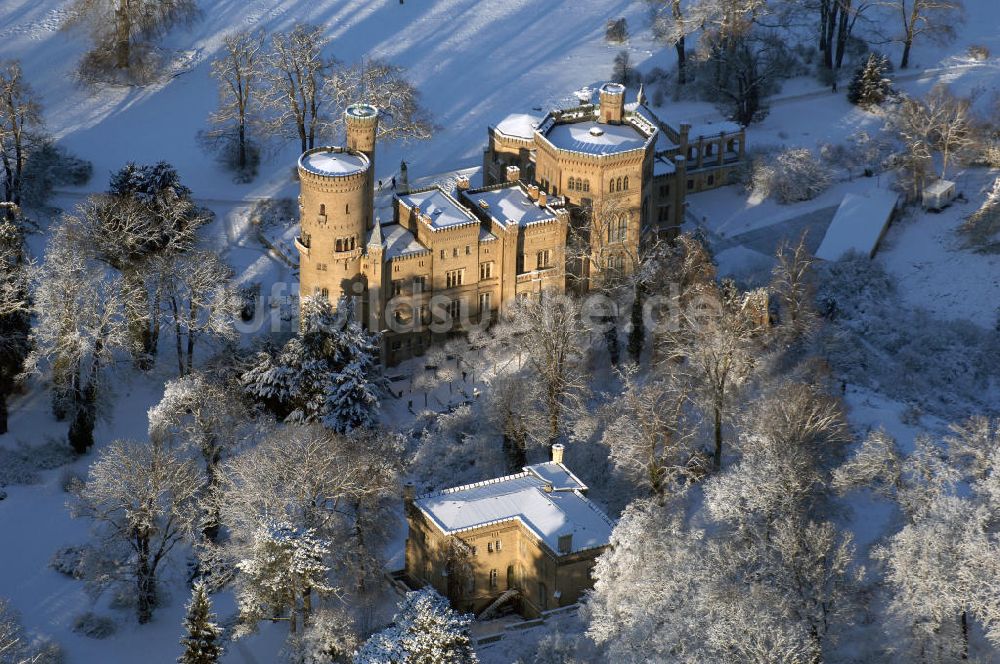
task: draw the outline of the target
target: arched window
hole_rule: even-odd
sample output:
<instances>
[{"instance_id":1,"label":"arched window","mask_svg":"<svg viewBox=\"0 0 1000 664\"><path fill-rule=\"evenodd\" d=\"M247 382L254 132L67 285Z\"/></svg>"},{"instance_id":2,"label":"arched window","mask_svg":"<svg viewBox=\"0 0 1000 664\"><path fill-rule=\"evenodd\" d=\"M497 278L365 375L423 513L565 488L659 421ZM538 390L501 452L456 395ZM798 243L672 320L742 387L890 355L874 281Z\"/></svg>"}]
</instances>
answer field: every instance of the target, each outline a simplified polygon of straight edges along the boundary
<instances>
[{"instance_id":1,"label":"arched window","mask_svg":"<svg viewBox=\"0 0 1000 664\"><path fill-rule=\"evenodd\" d=\"M347 204L345 204L345 214L349 214L349 203Z\"/></svg>"},{"instance_id":2,"label":"arched window","mask_svg":"<svg viewBox=\"0 0 1000 664\"><path fill-rule=\"evenodd\" d=\"M342 252L343 250L343 244L341 239L337 239L335 243L335 251L338 252Z\"/></svg>"},{"instance_id":3,"label":"arched window","mask_svg":"<svg viewBox=\"0 0 1000 664\"><path fill-rule=\"evenodd\" d=\"M584 192L588 192L590 191L589 184L589 180L583 180L583 190Z\"/></svg>"},{"instance_id":4,"label":"arched window","mask_svg":"<svg viewBox=\"0 0 1000 664\"><path fill-rule=\"evenodd\" d=\"M575 178L571 177L570 177L568 181L568 189L572 191L577 189L576 188L576 182Z\"/></svg>"},{"instance_id":5,"label":"arched window","mask_svg":"<svg viewBox=\"0 0 1000 664\"><path fill-rule=\"evenodd\" d=\"M324 216L326 215L326 211L325 204L320 204L319 214Z\"/></svg>"},{"instance_id":6,"label":"arched window","mask_svg":"<svg viewBox=\"0 0 1000 664\"><path fill-rule=\"evenodd\" d=\"M616 182L616 191L622 191L622 179L623 178L619 177Z\"/></svg>"},{"instance_id":7,"label":"arched window","mask_svg":"<svg viewBox=\"0 0 1000 664\"><path fill-rule=\"evenodd\" d=\"M609 192L614 192L615 190L615 180L612 178L609 183Z\"/></svg>"},{"instance_id":8,"label":"arched window","mask_svg":"<svg viewBox=\"0 0 1000 664\"><path fill-rule=\"evenodd\" d=\"M623 190L627 191L629 187L629 185L628 176L625 176L623 182Z\"/></svg>"},{"instance_id":9,"label":"arched window","mask_svg":"<svg viewBox=\"0 0 1000 664\"><path fill-rule=\"evenodd\" d=\"M617 239L620 241L624 241L627 236L627 217L621 216L618 221L618 228Z\"/></svg>"}]
</instances>

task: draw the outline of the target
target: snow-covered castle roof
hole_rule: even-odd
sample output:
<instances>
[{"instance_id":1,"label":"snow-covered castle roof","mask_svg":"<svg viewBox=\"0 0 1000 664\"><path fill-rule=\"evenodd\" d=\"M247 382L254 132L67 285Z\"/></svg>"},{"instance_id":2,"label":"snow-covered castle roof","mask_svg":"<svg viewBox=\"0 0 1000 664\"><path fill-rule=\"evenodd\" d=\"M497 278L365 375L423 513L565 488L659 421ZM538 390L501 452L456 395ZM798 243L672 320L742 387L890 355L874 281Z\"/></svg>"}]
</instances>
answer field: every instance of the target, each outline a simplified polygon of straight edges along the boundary
<instances>
[{"instance_id":1,"label":"snow-covered castle roof","mask_svg":"<svg viewBox=\"0 0 1000 664\"><path fill-rule=\"evenodd\" d=\"M413 503L427 518L446 534L453 534L471 529L513 520L518 520L556 555L565 555L608 545L614 522L583 494L588 488L561 462L551 461L525 467L521 473L447 489L420 497ZM560 551L559 539L572 534L570 551Z\"/></svg>"}]
</instances>

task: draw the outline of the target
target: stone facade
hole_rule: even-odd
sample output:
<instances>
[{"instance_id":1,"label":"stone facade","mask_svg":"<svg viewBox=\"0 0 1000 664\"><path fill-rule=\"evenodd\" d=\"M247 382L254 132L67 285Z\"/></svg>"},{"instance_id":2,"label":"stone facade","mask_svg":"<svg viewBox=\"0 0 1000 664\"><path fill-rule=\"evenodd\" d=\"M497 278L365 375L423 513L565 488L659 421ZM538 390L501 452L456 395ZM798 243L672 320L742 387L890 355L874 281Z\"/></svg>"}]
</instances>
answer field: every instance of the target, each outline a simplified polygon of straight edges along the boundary
<instances>
[{"instance_id":1,"label":"stone facade","mask_svg":"<svg viewBox=\"0 0 1000 664\"><path fill-rule=\"evenodd\" d=\"M407 530L405 573L413 585L432 585L459 610L480 614L500 601L525 617L538 617L542 612L576 603L592 585L591 572L596 559L606 548L613 523L585 498L586 488L562 462L562 446L555 446L553 462L526 467L522 473L455 488L417 498L410 493L406 496ZM484 514L499 517L486 522L451 527L462 509L475 513L481 503L487 503ZM509 510L489 514L495 500L510 502ZM548 525L540 515L559 513L558 526Z\"/></svg>"},{"instance_id":2,"label":"stone facade","mask_svg":"<svg viewBox=\"0 0 1000 664\"><path fill-rule=\"evenodd\" d=\"M625 104L625 87L610 83L600 87L599 103L552 111L543 117L513 115L489 130L483 170L483 187L471 188L463 177L452 192L438 187L410 190L401 176L390 222L373 220L373 180L378 110L368 105L354 104L345 111L347 147L310 149L299 159L301 233L296 243L300 254L300 292L301 296L356 297L368 329L384 333L384 359L389 365L421 353L437 338L496 318L512 300L546 290L583 292L599 287L605 278L631 270L647 233L675 234L684 218L685 194L729 183L745 156L744 130L727 123L696 128L684 123L675 128L659 119L644 103L641 91L636 103Z\"/></svg>"}]
</instances>

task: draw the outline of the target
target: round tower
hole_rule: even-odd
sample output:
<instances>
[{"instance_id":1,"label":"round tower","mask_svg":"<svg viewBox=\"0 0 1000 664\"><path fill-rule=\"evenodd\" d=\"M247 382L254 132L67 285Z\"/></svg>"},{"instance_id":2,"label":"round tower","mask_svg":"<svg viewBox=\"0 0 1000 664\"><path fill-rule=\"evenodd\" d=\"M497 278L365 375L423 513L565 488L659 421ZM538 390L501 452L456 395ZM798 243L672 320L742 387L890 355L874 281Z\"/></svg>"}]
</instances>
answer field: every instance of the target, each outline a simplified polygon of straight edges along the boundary
<instances>
[{"instance_id":1,"label":"round tower","mask_svg":"<svg viewBox=\"0 0 1000 664\"><path fill-rule=\"evenodd\" d=\"M371 161L364 152L341 147L320 147L305 152L298 161L298 173L300 181L299 211L300 215L300 235L296 242L300 255L300 296L326 295L334 305L341 295L356 296L364 291L361 260L372 219Z\"/></svg>"},{"instance_id":2,"label":"round tower","mask_svg":"<svg viewBox=\"0 0 1000 664\"><path fill-rule=\"evenodd\" d=\"M606 83L599 88L599 111L600 109L599 121L603 123L612 124L622 124L624 117L624 108L625 86L618 83Z\"/></svg>"},{"instance_id":3,"label":"round tower","mask_svg":"<svg viewBox=\"0 0 1000 664\"><path fill-rule=\"evenodd\" d=\"M371 105L360 103L347 106L344 112L347 144L347 148L351 150L364 153L372 164L372 175L374 175L375 146L379 114L377 108Z\"/></svg>"}]
</instances>

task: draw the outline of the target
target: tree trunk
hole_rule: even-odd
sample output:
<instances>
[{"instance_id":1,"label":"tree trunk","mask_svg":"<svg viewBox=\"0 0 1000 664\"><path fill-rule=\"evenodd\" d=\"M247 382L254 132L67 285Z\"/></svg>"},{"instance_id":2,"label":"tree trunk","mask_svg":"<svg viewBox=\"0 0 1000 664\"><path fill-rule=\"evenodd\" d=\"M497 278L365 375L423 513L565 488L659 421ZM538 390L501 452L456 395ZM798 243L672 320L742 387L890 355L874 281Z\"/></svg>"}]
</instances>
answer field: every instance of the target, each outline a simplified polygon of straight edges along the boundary
<instances>
[{"instance_id":1,"label":"tree trunk","mask_svg":"<svg viewBox=\"0 0 1000 664\"><path fill-rule=\"evenodd\" d=\"M715 448L713 462L715 470L721 470L723 440L722 439L722 408L721 403L716 402L714 409L714 434Z\"/></svg>"},{"instance_id":2,"label":"tree trunk","mask_svg":"<svg viewBox=\"0 0 1000 664\"><path fill-rule=\"evenodd\" d=\"M180 378L185 375L184 355L182 349L182 329L180 321L179 307L175 296L170 296L170 305L174 320L175 336L175 346Z\"/></svg>"},{"instance_id":3,"label":"tree trunk","mask_svg":"<svg viewBox=\"0 0 1000 664\"><path fill-rule=\"evenodd\" d=\"M8 432L8 405L7 403L8 395L5 390L4 394L0 394L0 435L4 434Z\"/></svg>"},{"instance_id":4,"label":"tree trunk","mask_svg":"<svg viewBox=\"0 0 1000 664\"><path fill-rule=\"evenodd\" d=\"M189 304L187 339L187 373L190 374L193 369L193 359L195 343L195 334L198 312L197 306L192 300Z\"/></svg>"},{"instance_id":5,"label":"tree trunk","mask_svg":"<svg viewBox=\"0 0 1000 664\"><path fill-rule=\"evenodd\" d=\"M245 120L241 112L238 130L238 167L240 171L245 171L247 164L246 137Z\"/></svg>"},{"instance_id":6,"label":"tree trunk","mask_svg":"<svg viewBox=\"0 0 1000 664\"><path fill-rule=\"evenodd\" d=\"M138 551L136 567L137 597L137 619L140 624L148 623L152 616L152 611L157 602L155 571L151 564L149 552L149 542L147 536L138 536Z\"/></svg>"},{"instance_id":7,"label":"tree trunk","mask_svg":"<svg viewBox=\"0 0 1000 664\"><path fill-rule=\"evenodd\" d=\"M909 60L912 43L912 38L907 38L904 42L904 48L901 61L901 68L904 69L908 68L909 64Z\"/></svg>"},{"instance_id":8,"label":"tree trunk","mask_svg":"<svg viewBox=\"0 0 1000 664\"><path fill-rule=\"evenodd\" d=\"M130 0L119 0L119 5L115 12L116 26L115 51L116 63L116 67L120 69L128 69L130 64L130 47L131 17Z\"/></svg>"},{"instance_id":9,"label":"tree trunk","mask_svg":"<svg viewBox=\"0 0 1000 664\"><path fill-rule=\"evenodd\" d=\"M961 660L969 660L969 628L967 611L963 611L960 618L962 637L962 643Z\"/></svg>"},{"instance_id":10,"label":"tree trunk","mask_svg":"<svg viewBox=\"0 0 1000 664\"><path fill-rule=\"evenodd\" d=\"M835 68L838 69L842 68L846 47L847 40L850 35L852 24L850 17L852 10L852 0L840 0L840 12L837 36L835 62Z\"/></svg>"},{"instance_id":11,"label":"tree trunk","mask_svg":"<svg viewBox=\"0 0 1000 664\"><path fill-rule=\"evenodd\" d=\"M643 316L643 308L642 289L637 286L634 290L634 297L631 310L631 327L628 338L627 345L627 349L631 358L634 363L639 364L643 348L645 334Z\"/></svg>"}]
</instances>

